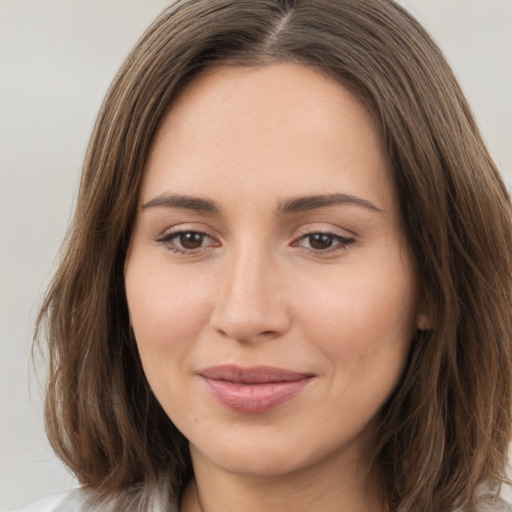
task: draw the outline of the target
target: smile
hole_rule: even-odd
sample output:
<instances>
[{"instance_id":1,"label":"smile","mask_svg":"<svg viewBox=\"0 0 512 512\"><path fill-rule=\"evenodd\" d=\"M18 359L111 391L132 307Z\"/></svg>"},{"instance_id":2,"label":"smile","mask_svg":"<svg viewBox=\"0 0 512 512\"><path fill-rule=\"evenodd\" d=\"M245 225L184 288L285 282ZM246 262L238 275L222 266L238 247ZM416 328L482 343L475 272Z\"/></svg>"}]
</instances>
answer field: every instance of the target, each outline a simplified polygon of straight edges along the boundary
<instances>
[{"instance_id":1,"label":"smile","mask_svg":"<svg viewBox=\"0 0 512 512\"><path fill-rule=\"evenodd\" d=\"M248 368L243 368L232 365L223 365L206 369L199 373L206 385L207 389L219 403L237 412L248 413L260 413L269 411L276 408L290 400L303 390L305 386L313 380L315 375L308 373L300 373L277 368L264 366Z\"/></svg>"}]
</instances>

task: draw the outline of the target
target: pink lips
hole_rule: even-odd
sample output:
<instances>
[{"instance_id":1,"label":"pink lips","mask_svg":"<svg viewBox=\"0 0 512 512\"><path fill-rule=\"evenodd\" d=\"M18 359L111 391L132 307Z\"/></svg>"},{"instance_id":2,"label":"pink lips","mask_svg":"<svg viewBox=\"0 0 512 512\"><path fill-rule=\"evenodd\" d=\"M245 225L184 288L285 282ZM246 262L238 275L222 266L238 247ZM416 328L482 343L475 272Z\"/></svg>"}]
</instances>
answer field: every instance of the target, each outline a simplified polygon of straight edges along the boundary
<instances>
[{"instance_id":1,"label":"pink lips","mask_svg":"<svg viewBox=\"0 0 512 512\"><path fill-rule=\"evenodd\" d=\"M313 374L295 372L277 368L263 366L247 368L243 368L233 365L222 365L202 370L199 374L205 381L208 391L223 405L237 412L254 413L265 412L276 408L294 397L314 378Z\"/></svg>"}]
</instances>

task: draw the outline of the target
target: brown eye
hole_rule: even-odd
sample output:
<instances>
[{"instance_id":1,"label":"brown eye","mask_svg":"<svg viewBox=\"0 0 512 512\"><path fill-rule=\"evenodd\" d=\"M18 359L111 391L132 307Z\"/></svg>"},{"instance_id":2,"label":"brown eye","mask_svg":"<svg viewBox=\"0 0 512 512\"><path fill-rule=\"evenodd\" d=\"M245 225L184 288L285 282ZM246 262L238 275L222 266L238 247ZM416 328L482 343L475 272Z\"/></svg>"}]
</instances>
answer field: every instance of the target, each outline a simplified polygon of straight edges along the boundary
<instances>
[{"instance_id":1,"label":"brown eye","mask_svg":"<svg viewBox=\"0 0 512 512\"><path fill-rule=\"evenodd\" d=\"M179 244L183 249L192 250L201 248L204 241L205 235L201 233L197 232L187 232L179 234Z\"/></svg>"},{"instance_id":2,"label":"brown eye","mask_svg":"<svg viewBox=\"0 0 512 512\"><path fill-rule=\"evenodd\" d=\"M348 246L354 243L355 239L342 236L334 233L326 232L312 232L301 237L292 244L294 246L301 247L318 255L324 254L326 255L345 250Z\"/></svg>"},{"instance_id":3,"label":"brown eye","mask_svg":"<svg viewBox=\"0 0 512 512\"><path fill-rule=\"evenodd\" d=\"M334 241L334 236L329 234L323 233L317 233L308 236L310 248L317 250L324 250L329 248L333 245Z\"/></svg>"},{"instance_id":4,"label":"brown eye","mask_svg":"<svg viewBox=\"0 0 512 512\"><path fill-rule=\"evenodd\" d=\"M218 242L213 239L205 233L198 231L182 231L167 234L155 240L160 243L167 249L181 255L191 254L210 248L219 246Z\"/></svg>"}]
</instances>

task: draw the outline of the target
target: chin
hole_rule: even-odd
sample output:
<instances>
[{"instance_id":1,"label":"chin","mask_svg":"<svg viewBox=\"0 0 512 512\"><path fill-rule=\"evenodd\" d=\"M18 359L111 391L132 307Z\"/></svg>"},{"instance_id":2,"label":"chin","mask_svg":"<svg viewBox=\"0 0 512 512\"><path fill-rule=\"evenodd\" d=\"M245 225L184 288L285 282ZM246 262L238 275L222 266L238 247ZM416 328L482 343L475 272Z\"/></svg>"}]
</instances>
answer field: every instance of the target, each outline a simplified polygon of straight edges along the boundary
<instances>
[{"instance_id":1,"label":"chin","mask_svg":"<svg viewBox=\"0 0 512 512\"><path fill-rule=\"evenodd\" d=\"M246 452L233 451L232 449L223 450L221 454L211 454L210 460L216 466L229 473L253 477L266 478L280 476L296 472L310 464L307 457L302 454L300 458L295 458L287 451L276 449L266 448L262 449L261 448Z\"/></svg>"},{"instance_id":2,"label":"chin","mask_svg":"<svg viewBox=\"0 0 512 512\"><path fill-rule=\"evenodd\" d=\"M333 468L339 463L359 464L362 444L367 442L367 438L347 436L344 440L343 436L334 443L327 441L323 442L312 432L307 435L307 439L299 439L284 435L282 430L279 436L273 440L271 436L244 435L238 441L233 438L213 443L208 446L200 442L198 446L191 445L192 458L197 462L206 460L211 464L229 473L253 477L268 478L289 475L322 467Z\"/></svg>"}]
</instances>

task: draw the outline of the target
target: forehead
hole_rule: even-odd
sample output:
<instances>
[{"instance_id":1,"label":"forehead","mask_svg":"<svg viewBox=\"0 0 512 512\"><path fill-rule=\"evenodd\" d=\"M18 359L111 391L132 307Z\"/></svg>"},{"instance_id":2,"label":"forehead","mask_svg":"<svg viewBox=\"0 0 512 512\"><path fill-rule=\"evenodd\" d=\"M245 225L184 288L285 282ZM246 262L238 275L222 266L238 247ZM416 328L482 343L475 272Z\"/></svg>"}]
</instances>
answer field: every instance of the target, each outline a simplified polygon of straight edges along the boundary
<instances>
[{"instance_id":1,"label":"forehead","mask_svg":"<svg viewBox=\"0 0 512 512\"><path fill-rule=\"evenodd\" d=\"M342 85L314 69L290 63L276 63L257 67L219 67L210 69L190 83L166 113L154 138L147 164L142 195L146 197L166 189L184 189L188 193L204 193L205 186L213 194L235 189L254 196L260 190L266 194L270 191L287 195L300 195L304 193L326 193L325 187L343 188L337 192L376 195L392 194L388 161L377 126L372 116L359 100ZM393 198L380 197L387 203Z\"/></svg>"}]
</instances>

